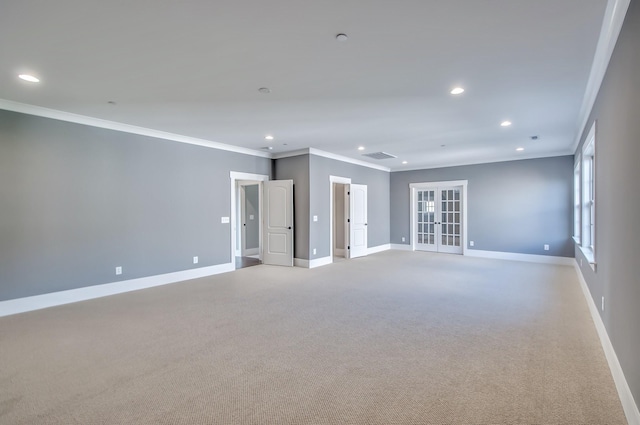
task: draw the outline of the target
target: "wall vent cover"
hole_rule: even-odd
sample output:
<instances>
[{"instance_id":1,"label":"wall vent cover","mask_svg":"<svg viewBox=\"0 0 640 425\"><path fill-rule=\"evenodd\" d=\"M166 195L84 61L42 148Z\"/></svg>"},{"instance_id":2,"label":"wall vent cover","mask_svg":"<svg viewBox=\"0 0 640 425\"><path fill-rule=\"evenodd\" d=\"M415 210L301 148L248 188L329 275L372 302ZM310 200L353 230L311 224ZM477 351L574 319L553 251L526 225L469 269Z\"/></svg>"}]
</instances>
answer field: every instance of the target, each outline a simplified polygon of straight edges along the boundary
<instances>
[{"instance_id":1,"label":"wall vent cover","mask_svg":"<svg viewBox=\"0 0 640 425\"><path fill-rule=\"evenodd\" d=\"M362 154L364 156L379 160L395 158L397 158L397 156L384 152L375 152L373 153Z\"/></svg>"}]
</instances>

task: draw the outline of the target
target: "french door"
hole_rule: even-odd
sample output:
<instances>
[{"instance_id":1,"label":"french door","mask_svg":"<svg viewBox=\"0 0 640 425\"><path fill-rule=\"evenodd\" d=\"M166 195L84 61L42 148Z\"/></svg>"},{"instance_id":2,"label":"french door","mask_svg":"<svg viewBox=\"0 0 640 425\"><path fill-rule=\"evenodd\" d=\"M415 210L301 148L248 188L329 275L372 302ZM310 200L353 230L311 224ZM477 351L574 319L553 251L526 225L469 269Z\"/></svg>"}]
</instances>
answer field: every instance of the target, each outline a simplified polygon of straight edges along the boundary
<instances>
[{"instance_id":1,"label":"french door","mask_svg":"<svg viewBox=\"0 0 640 425\"><path fill-rule=\"evenodd\" d=\"M442 187L416 188L414 205L415 211L414 233L415 249L418 250L462 254L463 250L463 186L452 186L450 187Z\"/></svg>"}]
</instances>

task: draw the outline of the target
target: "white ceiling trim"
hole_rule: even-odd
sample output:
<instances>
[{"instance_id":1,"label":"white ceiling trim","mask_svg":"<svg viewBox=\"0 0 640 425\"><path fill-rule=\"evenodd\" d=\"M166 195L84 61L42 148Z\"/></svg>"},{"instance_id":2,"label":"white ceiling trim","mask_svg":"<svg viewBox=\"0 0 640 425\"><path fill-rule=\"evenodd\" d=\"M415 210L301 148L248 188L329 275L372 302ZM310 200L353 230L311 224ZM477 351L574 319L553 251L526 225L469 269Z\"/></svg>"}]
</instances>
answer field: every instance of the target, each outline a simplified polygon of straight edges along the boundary
<instances>
[{"instance_id":1,"label":"white ceiling trim","mask_svg":"<svg viewBox=\"0 0 640 425\"><path fill-rule=\"evenodd\" d=\"M272 158L277 159L303 155L307 154L314 155L347 163L379 170L387 172L392 172L389 167L373 164L363 161L339 155L313 148L306 148L304 149L274 154L273 153Z\"/></svg>"},{"instance_id":2,"label":"white ceiling trim","mask_svg":"<svg viewBox=\"0 0 640 425\"><path fill-rule=\"evenodd\" d=\"M598 94L606 72L625 18L631 0L610 0L608 1L592 66L579 116L579 126L572 149L574 154L580 142Z\"/></svg>"},{"instance_id":3,"label":"white ceiling trim","mask_svg":"<svg viewBox=\"0 0 640 425\"><path fill-rule=\"evenodd\" d=\"M237 153L267 158L272 158L271 154L254 150L196 138L151 129L132 125L115 122L81 115L12 101L0 99L0 109L53 119L100 128L108 129L127 133L140 135L172 141L200 146Z\"/></svg>"},{"instance_id":4,"label":"white ceiling trim","mask_svg":"<svg viewBox=\"0 0 640 425\"><path fill-rule=\"evenodd\" d=\"M573 151L567 151L554 154L544 154L516 155L505 158L486 161L478 162L452 162L429 166L412 167L393 170L392 172L419 171L420 170L436 169L453 167L478 165L498 163L533 159L550 158L573 155Z\"/></svg>"}]
</instances>

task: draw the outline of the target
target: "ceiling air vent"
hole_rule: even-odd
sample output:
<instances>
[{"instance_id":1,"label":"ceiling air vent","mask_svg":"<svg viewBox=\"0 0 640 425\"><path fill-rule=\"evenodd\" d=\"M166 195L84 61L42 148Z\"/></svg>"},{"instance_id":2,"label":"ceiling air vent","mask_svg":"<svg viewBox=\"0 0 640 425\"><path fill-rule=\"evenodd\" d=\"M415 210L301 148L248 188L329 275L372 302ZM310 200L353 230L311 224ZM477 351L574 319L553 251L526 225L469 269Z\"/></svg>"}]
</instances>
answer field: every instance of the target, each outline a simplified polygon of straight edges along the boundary
<instances>
[{"instance_id":1,"label":"ceiling air vent","mask_svg":"<svg viewBox=\"0 0 640 425\"><path fill-rule=\"evenodd\" d=\"M395 158L397 158L397 157L388 153L384 152L373 152L375 153L371 153L363 154L363 156L364 156L379 160Z\"/></svg>"}]
</instances>

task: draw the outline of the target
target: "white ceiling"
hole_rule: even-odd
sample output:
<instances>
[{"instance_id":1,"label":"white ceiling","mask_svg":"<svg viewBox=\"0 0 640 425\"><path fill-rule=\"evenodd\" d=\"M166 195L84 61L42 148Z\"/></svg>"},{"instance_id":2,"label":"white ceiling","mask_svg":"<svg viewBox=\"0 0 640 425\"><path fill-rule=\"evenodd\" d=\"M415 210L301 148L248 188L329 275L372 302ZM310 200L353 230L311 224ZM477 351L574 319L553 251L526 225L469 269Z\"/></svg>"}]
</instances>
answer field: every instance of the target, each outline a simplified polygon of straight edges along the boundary
<instances>
[{"instance_id":1,"label":"white ceiling","mask_svg":"<svg viewBox=\"0 0 640 425\"><path fill-rule=\"evenodd\" d=\"M275 154L309 147L399 170L569 154L578 130L578 122L607 0L249 0L224 1L202 0L3 0L0 9L0 98L252 149L271 145ZM377 161L360 155L377 151L389 152L399 158ZM41 84L31 84L16 78L22 71L40 76ZM457 84L467 91L456 98L448 93ZM334 37L345 32L350 39L340 43ZM499 126L506 118L514 123L509 129ZM258 93L259 87L269 87L271 94ZM274 134L275 141L264 141L265 134Z\"/></svg>"}]
</instances>

